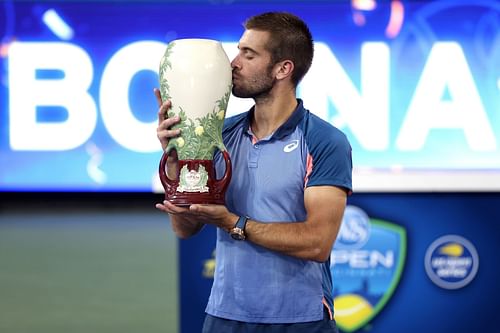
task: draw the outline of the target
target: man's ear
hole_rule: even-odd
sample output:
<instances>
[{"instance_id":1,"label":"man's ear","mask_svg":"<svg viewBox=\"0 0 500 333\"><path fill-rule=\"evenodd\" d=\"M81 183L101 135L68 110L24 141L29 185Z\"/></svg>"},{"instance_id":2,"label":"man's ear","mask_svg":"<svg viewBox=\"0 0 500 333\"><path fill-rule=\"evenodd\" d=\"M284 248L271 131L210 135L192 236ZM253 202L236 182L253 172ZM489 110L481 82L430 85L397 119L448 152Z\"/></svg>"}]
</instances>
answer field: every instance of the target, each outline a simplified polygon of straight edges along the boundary
<instances>
[{"instance_id":1,"label":"man's ear","mask_svg":"<svg viewBox=\"0 0 500 333\"><path fill-rule=\"evenodd\" d=\"M290 60L283 60L285 61L278 62L276 65L276 79L281 80L291 76L293 72L294 68L294 63Z\"/></svg>"}]
</instances>

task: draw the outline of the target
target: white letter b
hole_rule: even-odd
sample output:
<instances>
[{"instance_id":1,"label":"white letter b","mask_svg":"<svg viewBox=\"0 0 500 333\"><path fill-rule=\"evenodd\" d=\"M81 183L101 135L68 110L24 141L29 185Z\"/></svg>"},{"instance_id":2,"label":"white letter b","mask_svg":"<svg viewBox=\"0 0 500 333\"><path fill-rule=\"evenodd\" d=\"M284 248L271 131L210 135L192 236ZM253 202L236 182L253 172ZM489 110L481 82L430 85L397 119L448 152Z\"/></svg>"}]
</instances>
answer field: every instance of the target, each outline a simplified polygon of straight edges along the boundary
<instances>
[{"instance_id":1,"label":"white letter b","mask_svg":"<svg viewBox=\"0 0 500 333\"><path fill-rule=\"evenodd\" d=\"M52 43L42 43L14 42L9 48L8 68L9 74L9 93L10 145L13 150L66 150L74 148L84 143L91 136L96 124L97 115L96 104L88 92L93 76L93 68L90 58L84 50L73 44L56 42ZM37 121L37 106L60 106L66 110L68 115L66 120L57 122L45 122ZM64 73L64 77L56 79L36 79L36 70L57 70Z\"/></svg>"}]
</instances>

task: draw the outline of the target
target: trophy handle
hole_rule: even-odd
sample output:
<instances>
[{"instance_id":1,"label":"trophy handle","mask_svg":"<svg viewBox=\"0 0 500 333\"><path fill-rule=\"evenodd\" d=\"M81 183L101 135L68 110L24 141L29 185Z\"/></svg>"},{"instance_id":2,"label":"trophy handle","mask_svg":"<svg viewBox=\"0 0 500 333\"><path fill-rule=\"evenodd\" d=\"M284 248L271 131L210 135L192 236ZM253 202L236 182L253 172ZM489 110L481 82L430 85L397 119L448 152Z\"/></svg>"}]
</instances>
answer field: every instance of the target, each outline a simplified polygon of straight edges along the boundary
<instances>
[{"instance_id":1,"label":"trophy handle","mask_svg":"<svg viewBox=\"0 0 500 333\"><path fill-rule=\"evenodd\" d=\"M222 150L221 150L225 163L225 171L224 176L220 179L215 181L214 186L216 189L217 187L217 192L222 193L224 193L231 179L232 173L232 167L230 157L228 152L226 149Z\"/></svg>"},{"instance_id":2,"label":"trophy handle","mask_svg":"<svg viewBox=\"0 0 500 333\"><path fill-rule=\"evenodd\" d=\"M167 148L165 152L164 152L160 161L159 168L159 172L160 180L164 189L166 193L172 193L172 189L174 189L174 193L178 183L178 177L177 175L175 180L171 180L167 175L165 170L166 166L167 160L172 150Z\"/></svg>"}]
</instances>

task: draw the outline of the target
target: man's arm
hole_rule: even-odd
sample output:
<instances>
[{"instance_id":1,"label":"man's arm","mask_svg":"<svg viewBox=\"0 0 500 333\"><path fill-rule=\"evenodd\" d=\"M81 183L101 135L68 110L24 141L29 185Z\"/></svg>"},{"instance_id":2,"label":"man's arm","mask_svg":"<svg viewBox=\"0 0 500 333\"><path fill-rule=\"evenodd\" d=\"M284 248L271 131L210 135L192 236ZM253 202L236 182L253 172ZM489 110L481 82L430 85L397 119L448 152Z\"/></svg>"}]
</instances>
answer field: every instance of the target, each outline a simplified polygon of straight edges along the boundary
<instances>
[{"instance_id":1,"label":"man's arm","mask_svg":"<svg viewBox=\"0 0 500 333\"><path fill-rule=\"evenodd\" d=\"M245 230L247 240L266 248L288 255L303 259L324 262L329 257L334 242L338 233L346 204L347 195L344 189L332 186L314 186L306 188L304 197L307 214L307 220L300 222L278 222L268 223L248 220ZM236 215L229 212L225 206L213 205L193 205L188 209L189 214L197 215L202 223L211 224L228 231L233 227L238 219Z\"/></svg>"},{"instance_id":2,"label":"man's arm","mask_svg":"<svg viewBox=\"0 0 500 333\"><path fill-rule=\"evenodd\" d=\"M265 223L249 220L245 230L247 239L257 244L272 250L303 259L318 261L323 262L327 260L331 252L332 247L338 233L346 204L347 193L344 190L333 186L313 186L306 189L304 194L305 206L307 213L307 218L304 222L284 223Z\"/></svg>"},{"instance_id":3,"label":"man's arm","mask_svg":"<svg viewBox=\"0 0 500 333\"><path fill-rule=\"evenodd\" d=\"M173 205L173 204L165 200L163 203L156 204L156 208L169 214L169 216L172 228L177 237L184 239L188 238L199 232L203 228L204 224L200 221L198 217L189 213L189 209Z\"/></svg>"}]
</instances>

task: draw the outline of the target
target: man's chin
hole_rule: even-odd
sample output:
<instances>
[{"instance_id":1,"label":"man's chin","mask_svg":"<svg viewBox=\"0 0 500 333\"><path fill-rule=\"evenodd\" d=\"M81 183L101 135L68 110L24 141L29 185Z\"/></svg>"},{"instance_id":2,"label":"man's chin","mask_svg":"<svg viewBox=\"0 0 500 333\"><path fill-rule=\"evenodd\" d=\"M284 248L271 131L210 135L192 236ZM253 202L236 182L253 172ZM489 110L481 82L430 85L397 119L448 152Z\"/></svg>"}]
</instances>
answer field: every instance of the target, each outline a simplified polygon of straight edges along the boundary
<instances>
[{"instance_id":1,"label":"man's chin","mask_svg":"<svg viewBox=\"0 0 500 333\"><path fill-rule=\"evenodd\" d=\"M242 98L249 98L252 96L250 96L244 92L237 90L233 89L235 88L233 86L232 93L235 97Z\"/></svg>"}]
</instances>

